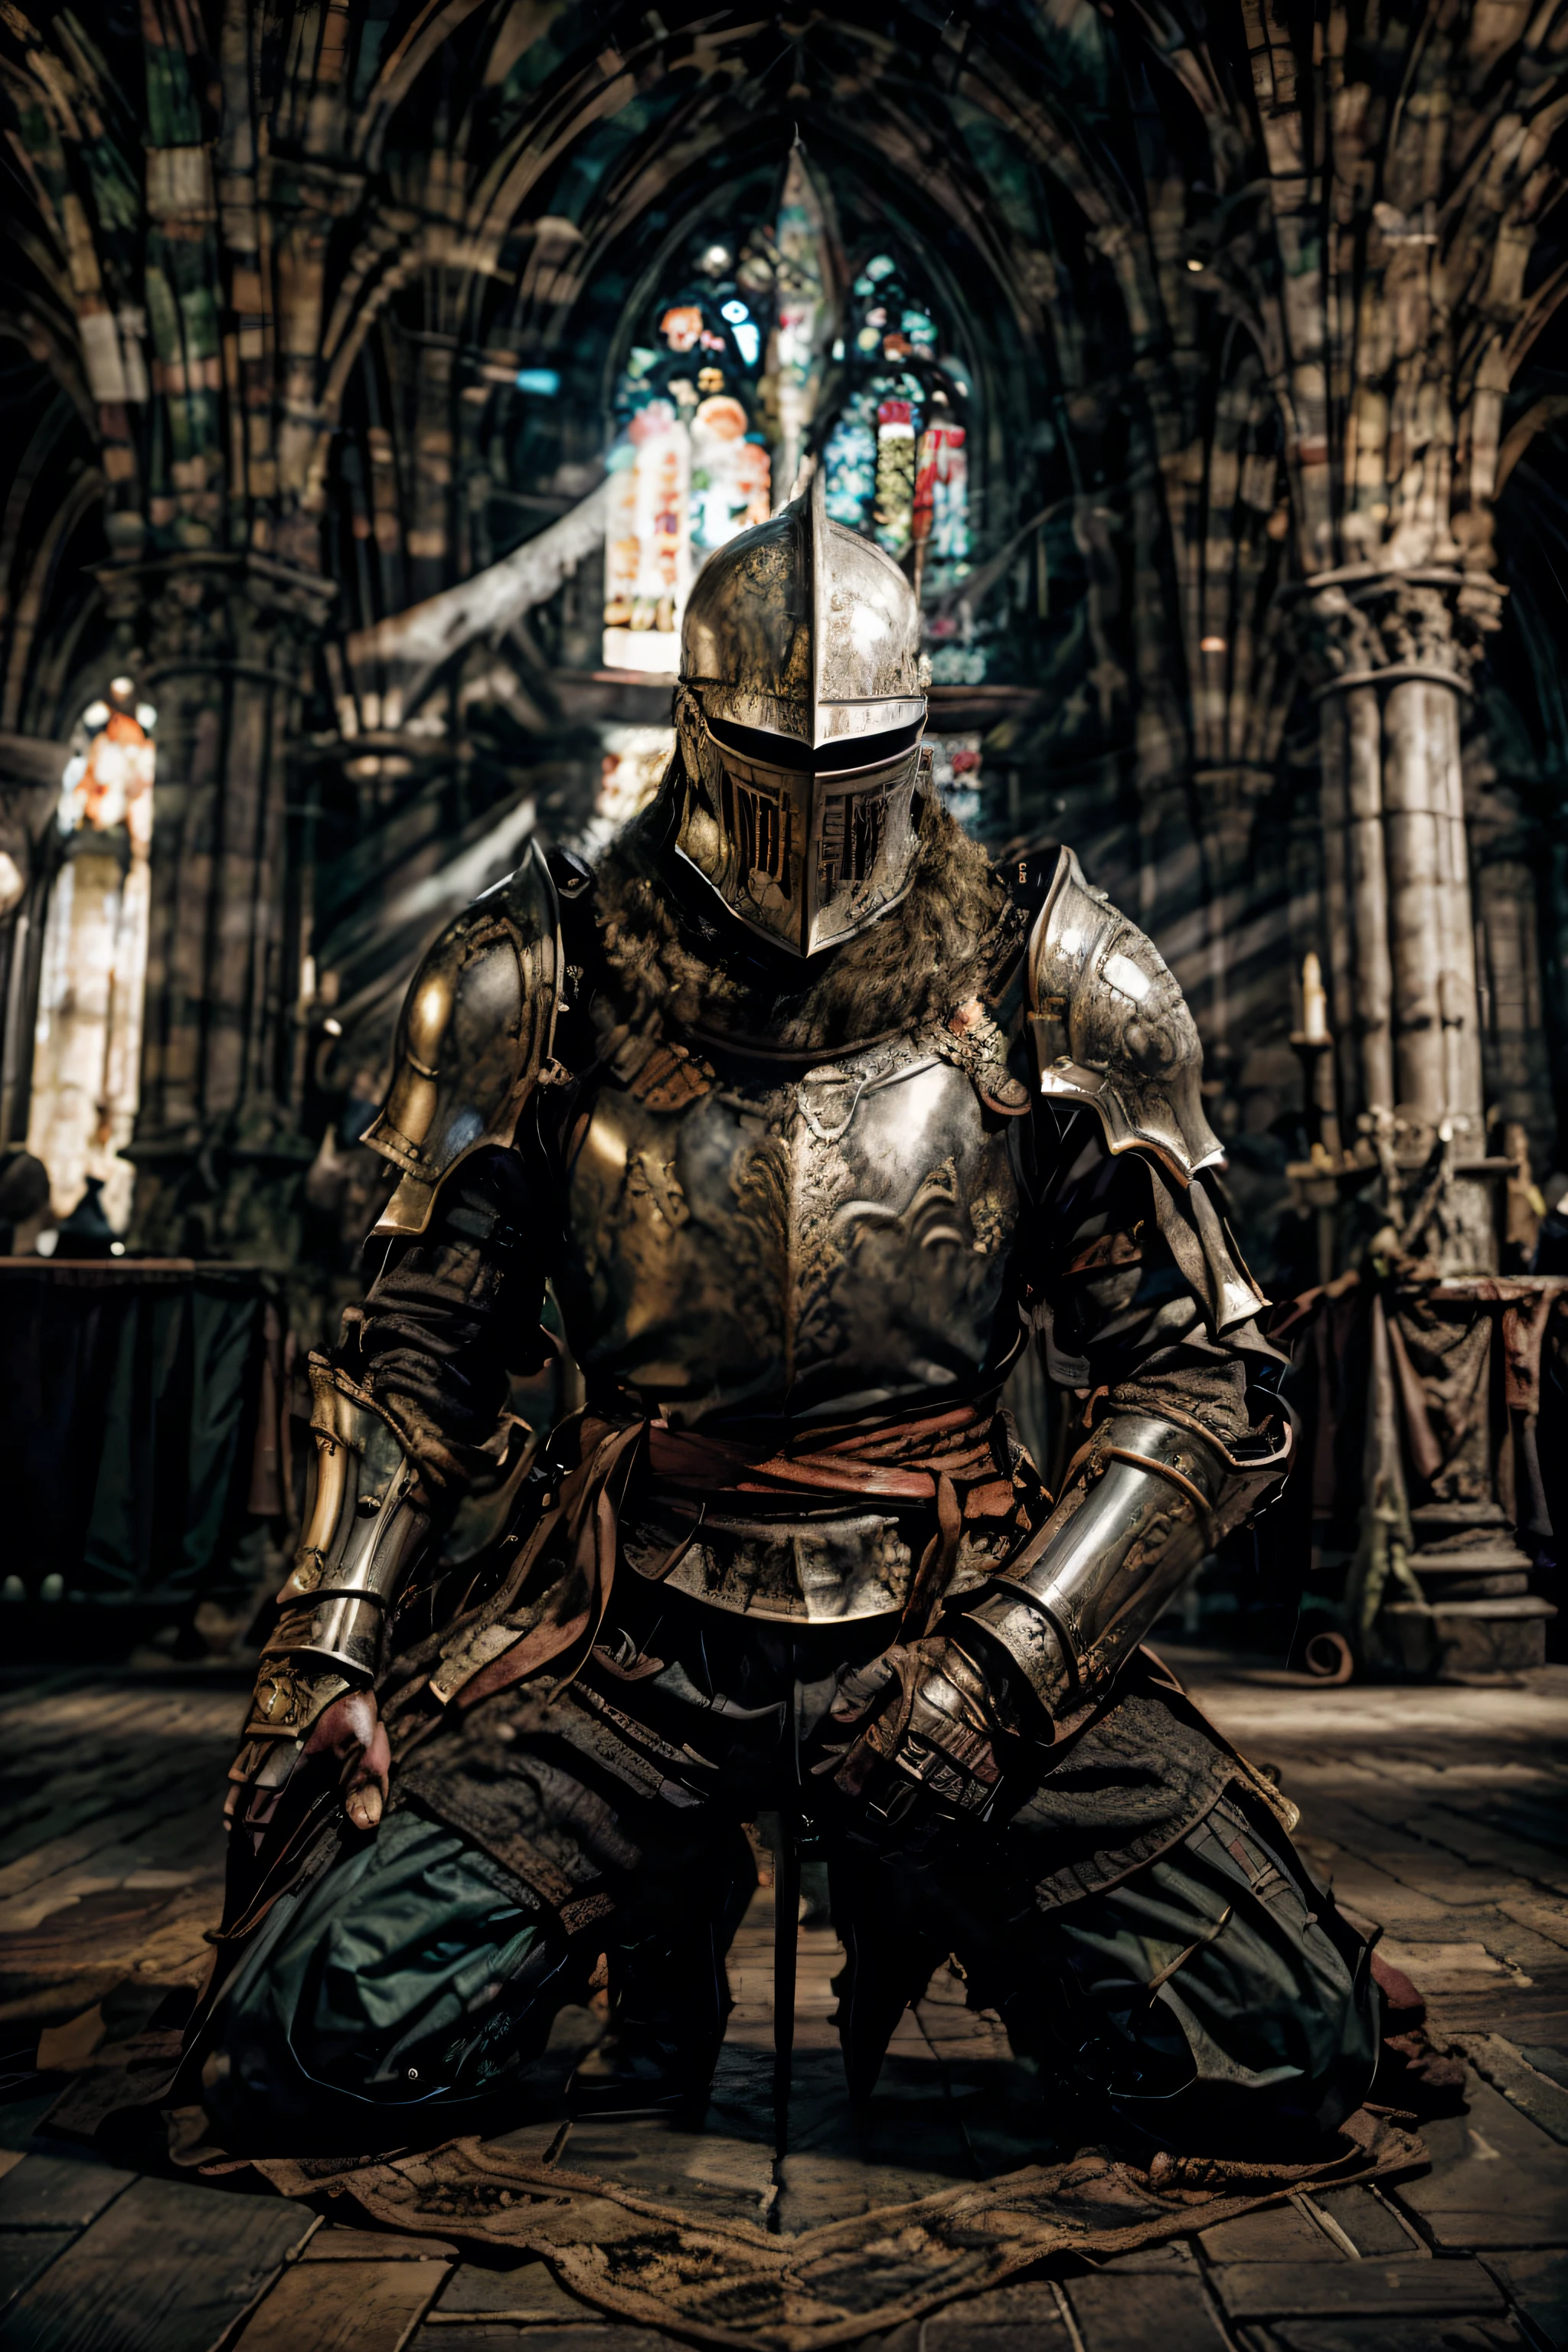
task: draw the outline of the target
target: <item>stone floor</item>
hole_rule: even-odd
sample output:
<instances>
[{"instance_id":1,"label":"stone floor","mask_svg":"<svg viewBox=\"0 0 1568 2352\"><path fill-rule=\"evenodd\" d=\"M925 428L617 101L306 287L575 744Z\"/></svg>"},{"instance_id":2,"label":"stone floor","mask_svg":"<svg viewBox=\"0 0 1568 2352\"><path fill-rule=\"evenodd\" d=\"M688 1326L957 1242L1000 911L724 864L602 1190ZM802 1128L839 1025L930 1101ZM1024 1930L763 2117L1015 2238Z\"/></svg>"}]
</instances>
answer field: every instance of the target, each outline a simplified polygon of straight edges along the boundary
<instances>
[{"instance_id":1,"label":"stone floor","mask_svg":"<svg viewBox=\"0 0 1568 2352\"><path fill-rule=\"evenodd\" d=\"M1420 2352L1568 2345L1568 1671L1552 1667L1509 1689L1326 1689L1211 1652L1165 1652L1226 1731L1279 1775L1303 1811L1302 1843L1353 1916L1385 1927L1382 1948L1426 1994L1433 2034L1468 2061L1467 2112L1424 2125L1430 2167L1392 2185L1299 2196L1173 2244L1093 2267L1068 2258L880 2341L897 2352ZM508 2267L435 2239L394 2238L268 2195L249 2174L222 2189L119 2170L37 2127L73 2071L148 2021L166 1990L199 1975L222 1863L215 1801L243 1699L241 1678L220 1670L152 1665L103 1674L11 1675L0 1681L0 2352L470 2352L526 2343L532 2352L649 2352L674 2340L604 2316L569 2296L538 2261ZM568 2160L691 2211L744 2213L785 2232L1010 2168L1032 2153L1010 2128L1005 2045L944 1974L900 2028L868 2122L851 2117L841 2091L829 1986L838 1948L826 1927L802 1929L794 2094L786 2153L774 2150L770 2101L772 1895L761 1888L731 1958L736 2007L706 2126L698 2134L647 2120L573 2125ZM593 2027L581 2011L563 2021L563 2042Z\"/></svg>"}]
</instances>

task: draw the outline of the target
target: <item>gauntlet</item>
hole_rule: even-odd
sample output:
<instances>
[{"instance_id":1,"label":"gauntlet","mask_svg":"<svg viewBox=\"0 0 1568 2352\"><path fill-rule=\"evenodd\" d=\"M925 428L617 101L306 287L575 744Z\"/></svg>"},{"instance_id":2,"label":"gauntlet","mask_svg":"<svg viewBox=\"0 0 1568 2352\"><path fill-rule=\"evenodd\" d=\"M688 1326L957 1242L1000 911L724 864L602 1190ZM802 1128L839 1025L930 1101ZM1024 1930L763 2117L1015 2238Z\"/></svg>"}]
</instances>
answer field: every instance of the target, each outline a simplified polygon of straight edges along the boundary
<instances>
[{"instance_id":1,"label":"gauntlet","mask_svg":"<svg viewBox=\"0 0 1568 2352\"><path fill-rule=\"evenodd\" d=\"M892 1826L908 1813L920 1790L945 1812L973 1813L986 1806L1002 1775L997 1751L1011 1726L1002 1705L975 1661L952 1639L938 1635L889 1649L869 1665L844 1677L831 1711L835 1724L855 1726L877 1710L842 1761L834 1759L836 1784L849 1795L869 1794L872 1808Z\"/></svg>"}]
</instances>

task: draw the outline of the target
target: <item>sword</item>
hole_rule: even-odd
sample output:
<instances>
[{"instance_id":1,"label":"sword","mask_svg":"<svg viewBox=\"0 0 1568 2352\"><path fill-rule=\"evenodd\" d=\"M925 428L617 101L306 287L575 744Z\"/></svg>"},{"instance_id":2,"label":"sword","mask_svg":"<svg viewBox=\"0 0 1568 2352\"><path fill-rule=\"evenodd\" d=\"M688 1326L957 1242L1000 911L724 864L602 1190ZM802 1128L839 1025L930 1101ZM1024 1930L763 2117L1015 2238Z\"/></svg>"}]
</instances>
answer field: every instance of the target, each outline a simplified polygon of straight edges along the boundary
<instances>
[{"instance_id":1,"label":"sword","mask_svg":"<svg viewBox=\"0 0 1568 2352\"><path fill-rule=\"evenodd\" d=\"M797 1935L800 1886L800 1822L795 1813L781 1811L779 1845L774 1858L773 2022L775 2137L778 2154L783 2154L787 2146L797 1968Z\"/></svg>"}]
</instances>

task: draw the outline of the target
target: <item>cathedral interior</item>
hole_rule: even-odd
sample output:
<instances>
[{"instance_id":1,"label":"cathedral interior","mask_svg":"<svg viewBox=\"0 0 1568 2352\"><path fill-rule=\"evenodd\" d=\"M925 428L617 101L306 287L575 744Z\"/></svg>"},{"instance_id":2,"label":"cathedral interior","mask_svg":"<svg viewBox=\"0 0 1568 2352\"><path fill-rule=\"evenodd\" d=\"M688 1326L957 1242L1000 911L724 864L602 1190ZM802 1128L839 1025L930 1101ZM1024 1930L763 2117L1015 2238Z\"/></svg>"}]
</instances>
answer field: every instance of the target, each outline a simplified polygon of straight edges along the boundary
<instances>
[{"instance_id":1,"label":"cathedral interior","mask_svg":"<svg viewBox=\"0 0 1568 2352\"><path fill-rule=\"evenodd\" d=\"M849 0L758 10L700 0L4 0L0 21L5 235L0 244L0 2346L47 2352L468 2352L468 2347L888 2346L890 2352L1395 2352L1568 2345L1568 64L1563 0ZM400 1005L431 940L540 845L593 865L666 777L686 604L709 558L816 485L826 516L895 563L919 606L929 786L1033 920L1063 849L1160 950L1195 1020L1230 1233L1268 1309L1299 1435L1282 1501L1212 1549L1152 1637L1183 1685L1301 1812L1300 1850L1399 1979L1392 2003L1430 2098L1356 2169L1187 2188L1180 2220L1122 2174L1001 2194L1038 2163L1005 2024L945 1962L905 2011L870 2106L847 2101L833 2016L843 1953L826 1895L773 1815L751 1824L758 1882L729 1951L730 2021L705 2116L573 2117L563 2089L604 2024L604 1985L556 2019L533 2111L512 2131L418 2157L261 2158L105 2128L128 2076L153 2085L208 1969L225 1869L221 1797L272 1603L310 1507L310 1351L332 1344L399 1172L364 1141L391 1084ZM1044 1324L1007 1380L1014 1423L1051 1485L1067 1465L1085 1372ZM555 1300L552 1356L511 1382L531 1444L584 1402ZM772 1958L784 1906L800 1911L791 2028Z\"/></svg>"}]
</instances>

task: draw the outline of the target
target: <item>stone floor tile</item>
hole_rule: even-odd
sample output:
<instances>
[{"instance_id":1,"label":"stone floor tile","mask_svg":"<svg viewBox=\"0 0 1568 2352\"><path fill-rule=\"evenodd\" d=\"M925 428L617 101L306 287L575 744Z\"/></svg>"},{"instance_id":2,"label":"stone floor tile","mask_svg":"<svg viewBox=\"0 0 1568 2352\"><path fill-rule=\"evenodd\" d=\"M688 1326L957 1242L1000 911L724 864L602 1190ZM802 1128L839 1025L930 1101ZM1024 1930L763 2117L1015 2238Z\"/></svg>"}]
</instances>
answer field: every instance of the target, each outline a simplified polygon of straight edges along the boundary
<instances>
[{"instance_id":1,"label":"stone floor tile","mask_svg":"<svg viewBox=\"0 0 1568 2352\"><path fill-rule=\"evenodd\" d=\"M1293 2203L1285 2202L1236 2217L1200 2232L1199 2242L1212 2263L1337 2263L1349 2259L1315 2221Z\"/></svg>"},{"instance_id":2,"label":"stone floor tile","mask_svg":"<svg viewBox=\"0 0 1568 2352\"><path fill-rule=\"evenodd\" d=\"M72 2243L77 2232L70 2229L15 2231L0 2234L0 2312L37 2278L60 2253Z\"/></svg>"},{"instance_id":3,"label":"stone floor tile","mask_svg":"<svg viewBox=\"0 0 1568 2352\"><path fill-rule=\"evenodd\" d=\"M1065 2291L1087 2352L1223 2352L1225 2337L1199 2279L1106 2272L1066 2282Z\"/></svg>"},{"instance_id":4,"label":"stone floor tile","mask_svg":"<svg viewBox=\"0 0 1568 2352\"><path fill-rule=\"evenodd\" d=\"M1500 2034L1459 2036L1457 2042L1479 2074L1557 2142L1568 2146L1568 2091L1525 2059L1521 2051Z\"/></svg>"},{"instance_id":5,"label":"stone floor tile","mask_svg":"<svg viewBox=\"0 0 1568 2352\"><path fill-rule=\"evenodd\" d=\"M1527 2321L1553 2352L1568 2352L1568 2250L1521 2250L1485 2257L1486 2263Z\"/></svg>"},{"instance_id":6,"label":"stone floor tile","mask_svg":"<svg viewBox=\"0 0 1568 2352\"><path fill-rule=\"evenodd\" d=\"M0 2179L0 2230L46 2228L84 2228L134 2183L135 2174L108 2166L89 2156L34 2151Z\"/></svg>"},{"instance_id":7,"label":"stone floor tile","mask_svg":"<svg viewBox=\"0 0 1568 2352\"><path fill-rule=\"evenodd\" d=\"M1496 2282L1479 2263L1468 2257L1422 2261L1413 2254L1411 2261L1393 2260L1290 2263L1266 2260L1216 2264L1210 2273L1212 2287L1227 2315L1237 2321L1296 2317L1426 2314L1443 2315L1502 2313L1505 2302Z\"/></svg>"},{"instance_id":8,"label":"stone floor tile","mask_svg":"<svg viewBox=\"0 0 1568 2352\"><path fill-rule=\"evenodd\" d=\"M409 2339L403 2352L512 2352L512 2347L526 2347L526 2352L689 2352L675 2337L634 2326L599 2320L596 2325L566 2327L463 2318L443 2324L438 2317L427 2316Z\"/></svg>"},{"instance_id":9,"label":"stone floor tile","mask_svg":"<svg viewBox=\"0 0 1568 2352\"><path fill-rule=\"evenodd\" d=\"M267 2292L317 2224L312 2212L281 2199L219 2192L193 2184L153 2177L133 2180L0 2316L0 2347L8 2352L214 2352Z\"/></svg>"},{"instance_id":10,"label":"stone floor tile","mask_svg":"<svg viewBox=\"0 0 1568 2352\"><path fill-rule=\"evenodd\" d=\"M440 2291L430 2316L439 2323L456 2317L510 2318L532 2325L604 2323L604 2314L563 2288L544 2262L531 2259L509 2269L495 2269L465 2263L453 2273Z\"/></svg>"},{"instance_id":11,"label":"stone floor tile","mask_svg":"<svg viewBox=\"0 0 1568 2352\"><path fill-rule=\"evenodd\" d=\"M1426 2316L1279 2320L1238 2336L1250 2352L1528 2352L1527 2341L1510 2316L1482 2315L1438 2320Z\"/></svg>"},{"instance_id":12,"label":"stone floor tile","mask_svg":"<svg viewBox=\"0 0 1568 2352\"><path fill-rule=\"evenodd\" d=\"M1500 2250L1568 2242L1568 2153L1490 2086L1472 2079L1466 2116L1431 2119L1421 2129L1432 2163L1428 2171L1391 2184L1388 2196L1439 2249Z\"/></svg>"},{"instance_id":13,"label":"stone floor tile","mask_svg":"<svg viewBox=\"0 0 1568 2352\"><path fill-rule=\"evenodd\" d=\"M329 2223L318 2230L306 2244L299 2259L304 2262L374 2260L435 2260L454 2263L459 2258L458 2246L431 2237L401 2235L394 2231L355 2228Z\"/></svg>"},{"instance_id":14,"label":"stone floor tile","mask_svg":"<svg viewBox=\"0 0 1568 2352\"><path fill-rule=\"evenodd\" d=\"M449 2264L437 2262L405 2262L394 2259L312 2265L300 2261L286 2270L242 2327L233 2352L399 2352L414 2325L419 2320L447 2274Z\"/></svg>"},{"instance_id":15,"label":"stone floor tile","mask_svg":"<svg viewBox=\"0 0 1568 2352\"><path fill-rule=\"evenodd\" d=\"M1404 2261L1430 2252L1425 2242L1370 2184L1312 2192L1308 2201L1343 2231L1361 2257L1388 2256Z\"/></svg>"}]
</instances>

